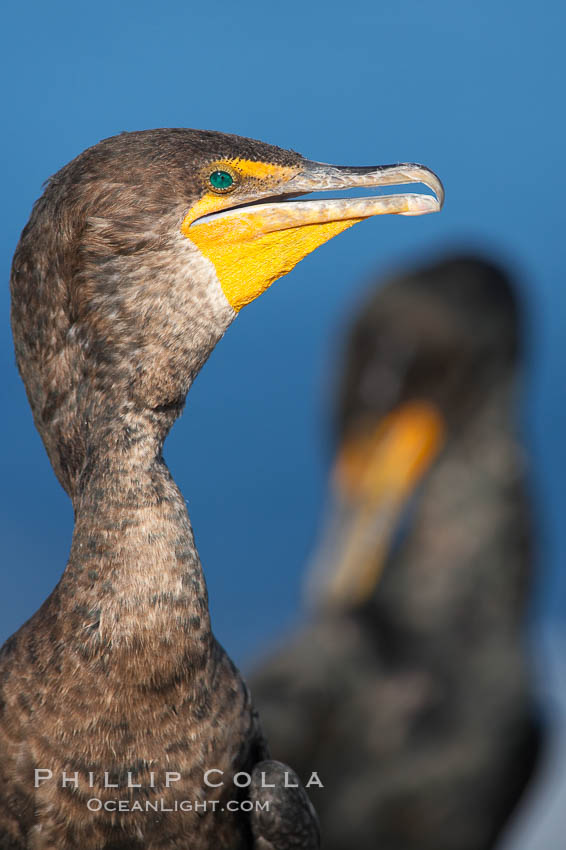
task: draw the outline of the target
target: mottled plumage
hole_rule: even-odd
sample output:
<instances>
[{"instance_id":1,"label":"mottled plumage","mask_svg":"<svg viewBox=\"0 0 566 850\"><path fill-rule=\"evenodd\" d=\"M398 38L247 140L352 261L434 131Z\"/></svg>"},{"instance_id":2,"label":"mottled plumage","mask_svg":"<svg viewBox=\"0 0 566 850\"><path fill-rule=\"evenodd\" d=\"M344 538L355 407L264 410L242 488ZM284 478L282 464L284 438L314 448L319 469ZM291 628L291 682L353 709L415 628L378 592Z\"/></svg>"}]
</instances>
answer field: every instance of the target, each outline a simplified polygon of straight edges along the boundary
<instances>
[{"instance_id":1,"label":"mottled plumage","mask_svg":"<svg viewBox=\"0 0 566 850\"><path fill-rule=\"evenodd\" d=\"M73 501L76 521L68 565L57 587L35 615L2 647L0 658L0 845L3 849L166 850L245 850L257 842L260 848L314 848L318 845L316 819L302 789L288 790L269 813L224 811L229 799L261 801L274 792L261 788L261 771L280 773L285 767L264 760L268 753L246 685L211 633L206 587L184 501L161 456L164 439L181 411L192 380L235 315L207 261L179 230L187 209L203 194L202 169L218 159L239 157L295 166L303 160L298 154L234 136L180 129L121 134L84 152L52 178L24 230L14 258L11 281L13 328L17 359L38 428L58 478ZM91 812L86 804L90 798L115 799L218 802L218 811L138 813ZM205 769L222 770L223 786L211 788L202 781ZM241 770L253 776L250 788L234 787L233 776ZM61 772L79 775L79 788L61 788ZM51 770L54 778L34 787L34 769ZM179 772L180 779L167 789L165 771ZM120 789L104 788L104 770Z\"/></svg>"}]
</instances>

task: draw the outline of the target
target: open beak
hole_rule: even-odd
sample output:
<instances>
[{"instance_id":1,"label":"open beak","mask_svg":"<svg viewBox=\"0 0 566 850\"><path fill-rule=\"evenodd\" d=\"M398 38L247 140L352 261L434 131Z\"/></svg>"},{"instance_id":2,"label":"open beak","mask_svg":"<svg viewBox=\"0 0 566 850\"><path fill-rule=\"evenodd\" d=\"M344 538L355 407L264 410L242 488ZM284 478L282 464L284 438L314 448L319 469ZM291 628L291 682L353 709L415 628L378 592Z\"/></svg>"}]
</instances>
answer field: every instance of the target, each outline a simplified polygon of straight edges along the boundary
<instances>
[{"instance_id":1,"label":"open beak","mask_svg":"<svg viewBox=\"0 0 566 850\"><path fill-rule=\"evenodd\" d=\"M324 191L340 191L362 188L377 188L414 183L420 183L431 189L435 195L410 193L354 198L329 199L295 202L304 207L303 212L319 221L356 218L361 219L382 214L418 215L441 210L444 200L444 188L436 174L424 166L413 163L364 167L343 167L314 162L307 162L303 171L288 184L288 190L303 194Z\"/></svg>"},{"instance_id":2,"label":"open beak","mask_svg":"<svg viewBox=\"0 0 566 850\"><path fill-rule=\"evenodd\" d=\"M376 587L390 551L405 508L419 483L437 456L444 442L445 432L443 420L437 409L428 403L412 402L398 408L381 421L373 431L347 440L341 448L334 470L334 503L328 527L315 561L309 594L317 604L329 608L346 608L362 604L370 598Z\"/></svg>"},{"instance_id":3,"label":"open beak","mask_svg":"<svg viewBox=\"0 0 566 850\"><path fill-rule=\"evenodd\" d=\"M201 200L186 215L181 230L213 265L227 300L236 312L259 296L276 280L287 273L310 252L357 222L382 214L419 215L440 210L445 195L439 177L424 166L409 164L368 167L339 167L304 160L292 174L273 167L269 179L246 182L232 195L222 195ZM362 188L366 189L419 182L432 189L434 195L412 193L351 198L296 199L297 195Z\"/></svg>"},{"instance_id":4,"label":"open beak","mask_svg":"<svg viewBox=\"0 0 566 850\"><path fill-rule=\"evenodd\" d=\"M415 163L362 167L335 166L306 160L300 172L278 188L277 193L272 201L262 201L254 200L250 203L239 203L233 207L201 217L191 223L191 228L198 227L205 223L219 220L241 218L243 214L250 216L250 226L258 227L262 233L312 224L322 224L339 221L358 221L377 215L385 214L418 215L440 211L444 201L444 191L442 183L436 174L424 166ZM322 192L378 188L419 182L431 189L435 194L410 193L353 198L336 198L309 200L288 200L299 195Z\"/></svg>"}]
</instances>

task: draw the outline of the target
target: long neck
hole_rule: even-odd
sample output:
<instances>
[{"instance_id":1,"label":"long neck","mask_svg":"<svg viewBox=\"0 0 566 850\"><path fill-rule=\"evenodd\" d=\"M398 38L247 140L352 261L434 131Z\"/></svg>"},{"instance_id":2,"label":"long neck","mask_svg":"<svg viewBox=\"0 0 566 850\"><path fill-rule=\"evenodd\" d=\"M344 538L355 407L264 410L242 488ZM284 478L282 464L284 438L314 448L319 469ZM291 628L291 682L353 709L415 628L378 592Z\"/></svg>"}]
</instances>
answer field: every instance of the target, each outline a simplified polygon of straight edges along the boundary
<instances>
[{"instance_id":1,"label":"long neck","mask_svg":"<svg viewBox=\"0 0 566 850\"><path fill-rule=\"evenodd\" d=\"M97 426L91 430L99 436L97 443L90 448L78 489L73 499L76 519L69 562L57 590L66 613L74 623L74 640L85 658L112 652L113 656L123 654L129 671L136 681L146 678L154 681L173 672L185 658L193 668L202 667L210 650L211 637L206 586L184 501L161 456L162 434L150 415L130 413L121 416L118 428Z\"/></svg>"}]
</instances>

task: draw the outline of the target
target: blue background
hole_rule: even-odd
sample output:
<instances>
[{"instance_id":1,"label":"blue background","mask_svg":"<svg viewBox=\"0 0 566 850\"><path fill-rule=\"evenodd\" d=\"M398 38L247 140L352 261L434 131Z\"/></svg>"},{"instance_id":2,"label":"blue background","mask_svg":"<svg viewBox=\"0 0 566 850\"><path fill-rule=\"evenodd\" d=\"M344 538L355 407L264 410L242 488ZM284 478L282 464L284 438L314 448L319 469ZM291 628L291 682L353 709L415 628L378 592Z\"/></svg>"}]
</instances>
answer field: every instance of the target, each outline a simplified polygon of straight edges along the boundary
<instances>
[{"instance_id":1,"label":"blue background","mask_svg":"<svg viewBox=\"0 0 566 850\"><path fill-rule=\"evenodd\" d=\"M56 582L66 562L72 527L71 506L52 473L32 420L14 362L9 325L8 275L11 255L43 181L84 148L119 131L162 126L186 126L220 129L291 147L313 159L342 164L367 164L419 160L436 170L444 180L448 199L443 214L419 218L384 217L359 225L314 253L243 313L220 344L191 391L185 414L166 443L166 459L186 496L208 580L215 630L232 655L243 664L293 622L299 605L303 564L314 542L323 499L330 442L327 427L331 367L338 352L338 333L374 274L456 244L487 249L512 265L519 275L529 313L530 362L524 420L538 499L540 582L535 615L550 635L564 623L566 540L564 533L566 400L563 391L566 302L564 286L564 33L566 17L562 3L427 0L376 2L190 3L103 0L95 4L60 2L5 5L2 14L3 203L0 208L0 254L5 284L0 291L0 334L2 425L0 490L2 554L0 638L4 638L32 614Z\"/></svg>"}]
</instances>

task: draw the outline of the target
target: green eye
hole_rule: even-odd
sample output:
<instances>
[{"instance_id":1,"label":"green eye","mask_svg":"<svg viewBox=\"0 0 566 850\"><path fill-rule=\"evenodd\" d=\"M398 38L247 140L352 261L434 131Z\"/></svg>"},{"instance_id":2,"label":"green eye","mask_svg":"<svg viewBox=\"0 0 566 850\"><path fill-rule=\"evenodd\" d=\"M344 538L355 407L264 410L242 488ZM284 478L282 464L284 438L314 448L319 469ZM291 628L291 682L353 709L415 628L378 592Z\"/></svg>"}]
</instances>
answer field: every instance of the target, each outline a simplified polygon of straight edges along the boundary
<instances>
[{"instance_id":1,"label":"green eye","mask_svg":"<svg viewBox=\"0 0 566 850\"><path fill-rule=\"evenodd\" d=\"M220 192L228 191L234 185L234 177L230 172L222 170L214 170L209 177L209 181L213 189Z\"/></svg>"}]
</instances>

